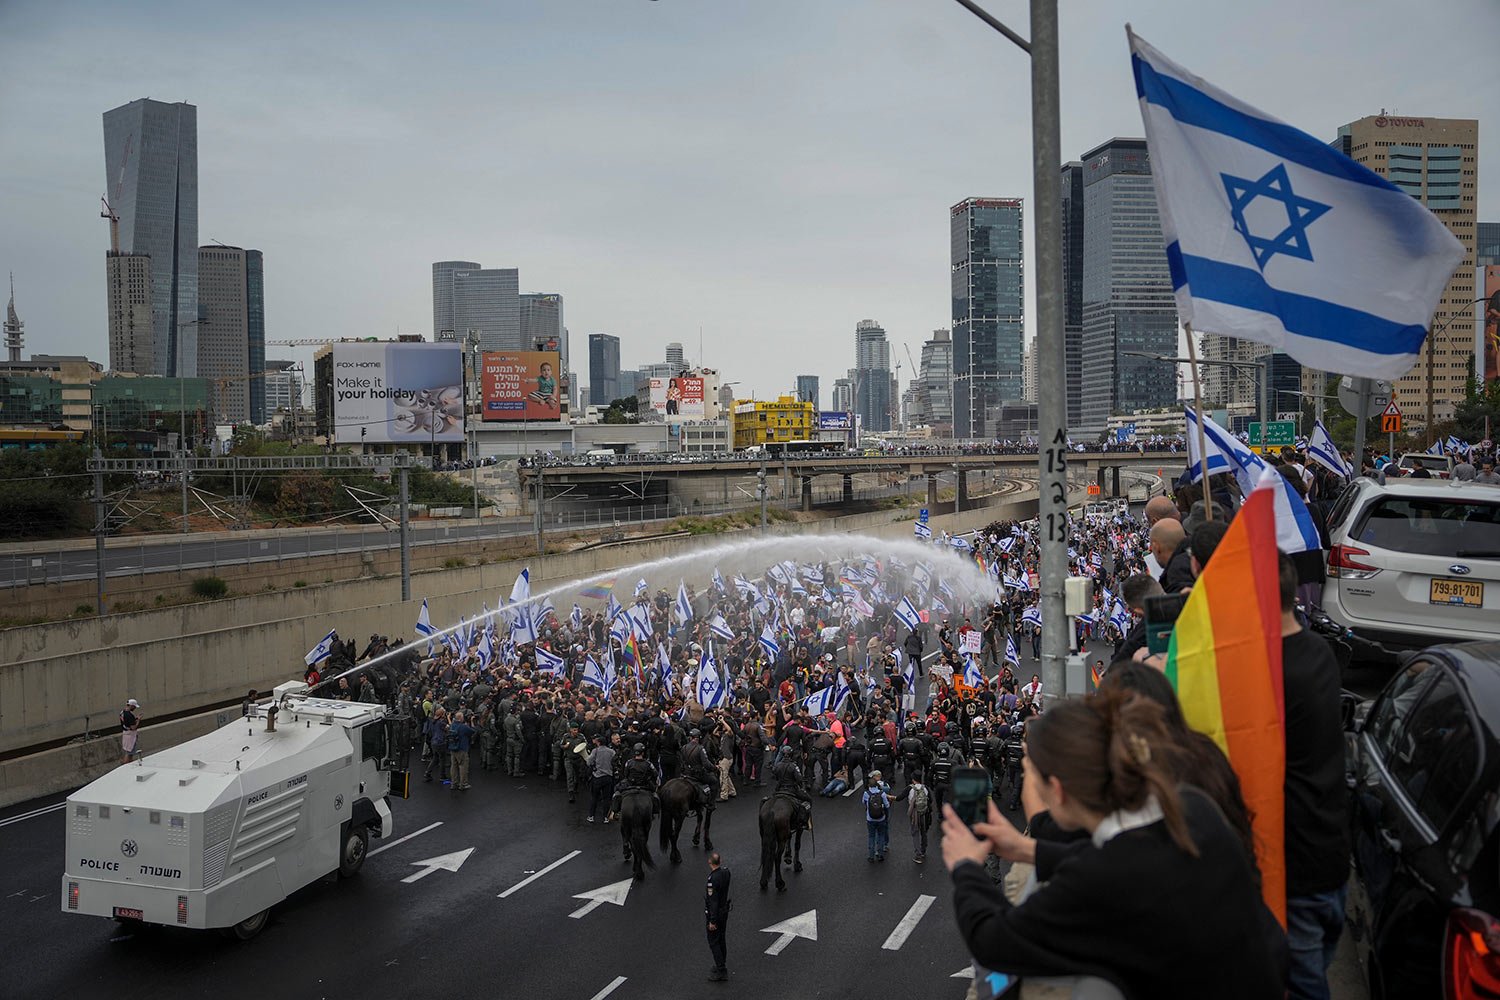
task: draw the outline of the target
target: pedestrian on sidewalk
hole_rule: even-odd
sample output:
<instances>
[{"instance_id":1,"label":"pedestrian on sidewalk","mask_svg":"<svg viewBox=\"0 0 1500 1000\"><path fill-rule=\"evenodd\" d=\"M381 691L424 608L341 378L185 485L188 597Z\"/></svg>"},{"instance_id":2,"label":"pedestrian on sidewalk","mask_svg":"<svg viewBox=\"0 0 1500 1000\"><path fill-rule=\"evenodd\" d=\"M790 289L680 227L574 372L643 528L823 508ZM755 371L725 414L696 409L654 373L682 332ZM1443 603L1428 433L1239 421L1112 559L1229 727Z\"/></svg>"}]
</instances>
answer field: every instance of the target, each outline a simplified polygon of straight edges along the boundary
<instances>
[{"instance_id":1,"label":"pedestrian on sidewalk","mask_svg":"<svg viewBox=\"0 0 1500 1000\"><path fill-rule=\"evenodd\" d=\"M707 938L714 964L707 978L711 981L727 981L728 976L726 964L727 950L726 934L728 916L731 908L730 895L731 872L723 867L720 852L711 852L708 859L710 870L706 885L705 912Z\"/></svg>"}]
</instances>

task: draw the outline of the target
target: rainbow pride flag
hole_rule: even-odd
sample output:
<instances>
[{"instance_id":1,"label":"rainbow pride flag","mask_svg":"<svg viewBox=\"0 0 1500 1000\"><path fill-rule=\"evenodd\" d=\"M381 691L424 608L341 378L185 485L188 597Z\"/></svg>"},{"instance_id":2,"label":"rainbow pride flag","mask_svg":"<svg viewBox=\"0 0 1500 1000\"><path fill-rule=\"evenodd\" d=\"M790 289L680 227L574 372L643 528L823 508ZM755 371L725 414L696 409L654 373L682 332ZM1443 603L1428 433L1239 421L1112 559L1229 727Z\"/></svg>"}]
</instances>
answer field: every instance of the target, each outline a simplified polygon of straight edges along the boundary
<instances>
[{"instance_id":1,"label":"rainbow pride flag","mask_svg":"<svg viewBox=\"0 0 1500 1000\"><path fill-rule=\"evenodd\" d=\"M636 674L638 680L644 680L644 671L640 654L632 630L622 645L622 661L625 668Z\"/></svg>"},{"instance_id":2,"label":"rainbow pride flag","mask_svg":"<svg viewBox=\"0 0 1500 1000\"><path fill-rule=\"evenodd\" d=\"M1274 498L1270 489L1256 488L1241 509L1197 581L1171 635L1165 672L1176 690L1188 725L1212 738L1226 754L1241 783L1243 796L1253 818L1253 831L1266 904L1285 927L1286 907L1284 824L1285 721L1280 610Z\"/></svg>"},{"instance_id":3,"label":"rainbow pride flag","mask_svg":"<svg viewBox=\"0 0 1500 1000\"><path fill-rule=\"evenodd\" d=\"M611 579L585 587L580 589L578 593L580 598L599 600L606 600L611 593L616 579Z\"/></svg>"}]
</instances>

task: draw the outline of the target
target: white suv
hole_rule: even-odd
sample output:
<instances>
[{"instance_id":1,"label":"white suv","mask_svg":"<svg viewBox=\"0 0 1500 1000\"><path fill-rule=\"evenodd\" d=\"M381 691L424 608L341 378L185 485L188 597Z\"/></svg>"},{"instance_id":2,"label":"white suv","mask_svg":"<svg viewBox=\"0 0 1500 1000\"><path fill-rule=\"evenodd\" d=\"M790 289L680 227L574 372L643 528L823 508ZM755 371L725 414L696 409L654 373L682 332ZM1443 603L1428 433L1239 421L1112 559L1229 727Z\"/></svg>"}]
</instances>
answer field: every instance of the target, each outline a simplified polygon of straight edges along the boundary
<instances>
[{"instance_id":1,"label":"white suv","mask_svg":"<svg viewBox=\"0 0 1500 1000\"><path fill-rule=\"evenodd\" d=\"M1398 480L1382 486L1367 478L1358 478L1341 494L1328 516L1327 579L1323 588L1323 608L1331 617L1359 635L1395 649L1418 648L1441 642L1500 638L1500 487L1441 480Z\"/></svg>"}]
</instances>

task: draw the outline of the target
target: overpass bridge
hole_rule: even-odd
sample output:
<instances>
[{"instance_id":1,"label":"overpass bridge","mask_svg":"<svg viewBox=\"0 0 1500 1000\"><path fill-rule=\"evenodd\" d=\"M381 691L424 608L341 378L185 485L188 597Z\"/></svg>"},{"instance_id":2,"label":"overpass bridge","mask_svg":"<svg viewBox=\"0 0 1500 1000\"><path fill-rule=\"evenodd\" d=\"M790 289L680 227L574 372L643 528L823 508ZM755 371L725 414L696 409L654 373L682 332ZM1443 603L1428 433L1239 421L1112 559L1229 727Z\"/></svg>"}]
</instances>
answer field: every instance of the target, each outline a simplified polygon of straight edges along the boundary
<instances>
[{"instance_id":1,"label":"overpass bridge","mask_svg":"<svg viewBox=\"0 0 1500 1000\"><path fill-rule=\"evenodd\" d=\"M528 504L562 502L596 502L605 497L630 497L643 504L674 503L685 507L728 498L732 489L747 493L765 482L773 498L789 505L800 493L800 507L807 511L813 506L814 482L826 477L840 476L844 501L853 502L856 481L892 486L926 477L927 505L936 507L940 476L955 480L957 508L969 507L971 474L993 483L1035 479L1037 454L990 454L935 450L915 454L875 455L816 453L770 456L739 453L708 455L666 455L654 453L628 455L603 463L559 463L523 466L518 469L520 493ZM1186 462L1186 453L1121 451L1069 453L1068 474L1074 482L1097 482L1102 496L1124 496L1119 475L1122 469L1159 469L1169 476Z\"/></svg>"}]
</instances>

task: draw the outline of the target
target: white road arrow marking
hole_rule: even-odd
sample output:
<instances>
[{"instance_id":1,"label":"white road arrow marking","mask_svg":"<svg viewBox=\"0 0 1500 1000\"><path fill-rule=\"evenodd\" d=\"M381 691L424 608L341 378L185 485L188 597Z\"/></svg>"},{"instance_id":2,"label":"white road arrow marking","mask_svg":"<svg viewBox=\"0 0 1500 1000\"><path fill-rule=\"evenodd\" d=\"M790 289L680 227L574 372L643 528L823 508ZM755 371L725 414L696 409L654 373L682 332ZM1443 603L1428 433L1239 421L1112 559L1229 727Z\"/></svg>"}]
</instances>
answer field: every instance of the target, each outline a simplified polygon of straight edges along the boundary
<instances>
[{"instance_id":1,"label":"white road arrow marking","mask_svg":"<svg viewBox=\"0 0 1500 1000\"><path fill-rule=\"evenodd\" d=\"M627 981L627 977L623 976L618 976L610 983L593 996L590 1000L603 1000L616 990L618 987Z\"/></svg>"},{"instance_id":2,"label":"white road arrow marking","mask_svg":"<svg viewBox=\"0 0 1500 1000\"><path fill-rule=\"evenodd\" d=\"M899 950L907 940L912 932L935 900L936 896L921 894L893 930L882 946L886 950Z\"/></svg>"},{"instance_id":3,"label":"white road arrow marking","mask_svg":"<svg viewBox=\"0 0 1500 1000\"><path fill-rule=\"evenodd\" d=\"M544 876L580 854L581 850L573 850L571 852L530 875L511 887L499 894L497 898L506 898L538 879Z\"/></svg>"},{"instance_id":4,"label":"white road arrow marking","mask_svg":"<svg viewBox=\"0 0 1500 1000\"><path fill-rule=\"evenodd\" d=\"M974 978L974 972L972 966L966 967L951 975L949 978L965 978L970 979Z\"/></svg>"},{"instance_id":5,"label":"white road arrow marking","mask_svg":"<svg viewBox=\"0 0 1500 1000\"><path fill-rule=\"evenodd\" d=\"M633 883L633 878L627 878L618 882L579 894L575 894L573 898L588 900L585 905L569 914L571 918L580 919L606 902L622 907Z\"/></svg>"},{"instance_id":6,"label":"white road arrow marking","mask_svg":"<svg viewBox=\"0 0 1500 1000\"><path fill-rule=\"evenodd\" d=\"M411 863L423 869L401 880L404 883L413 883L440 869L456 873L476 848L471 847L465 849L425 860Z\"/></svg>"},{"instance_id":7,"label":"white road arrow marking","mask_svg":"<svg viewBox=\"0 0 1500 1000\"><path fill-rule=\"evenodd\" d=\"M771 933L781 935L764 952L769 955L779 955L794 938L801 937L813 941L818 940L816 913L814 909L762 929L761 933Z\"/></svg>"}]
</instances>

